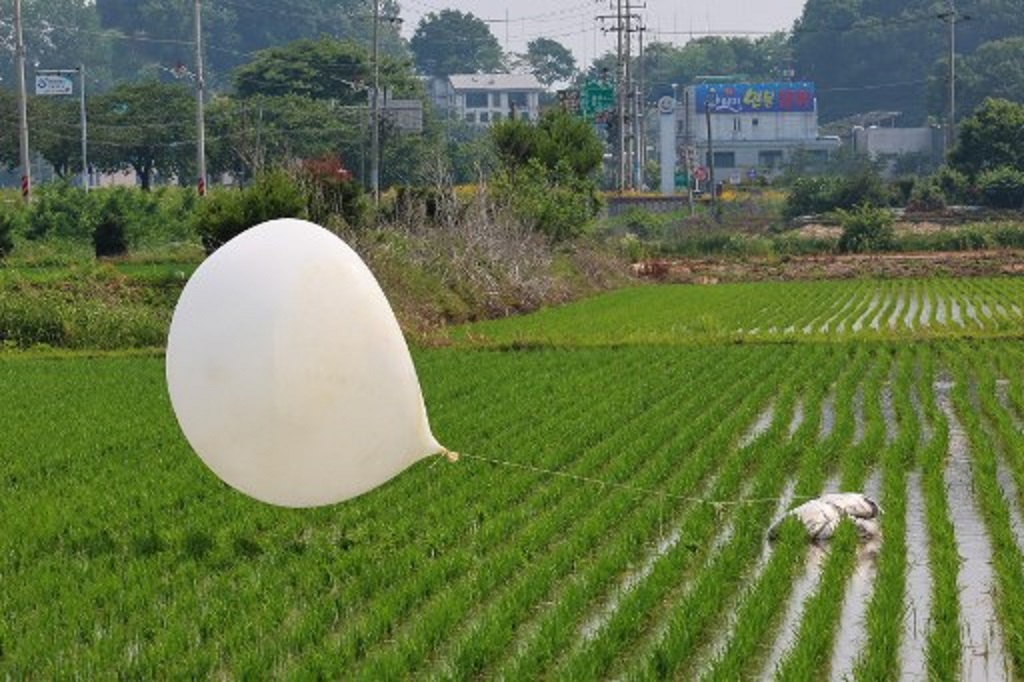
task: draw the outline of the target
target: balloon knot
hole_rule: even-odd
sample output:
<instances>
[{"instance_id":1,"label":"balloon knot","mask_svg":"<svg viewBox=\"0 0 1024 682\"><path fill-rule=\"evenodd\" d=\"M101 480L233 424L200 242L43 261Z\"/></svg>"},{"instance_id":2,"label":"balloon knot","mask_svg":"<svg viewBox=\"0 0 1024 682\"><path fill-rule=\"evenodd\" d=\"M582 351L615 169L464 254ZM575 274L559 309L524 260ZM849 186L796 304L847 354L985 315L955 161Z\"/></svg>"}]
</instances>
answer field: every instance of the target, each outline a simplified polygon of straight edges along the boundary
<instances>
[{"instance_id":1,"label":"balloon knot","mask_svg":"<svg viewBox=\"0 0 1024 682\"><path fill-rule=\"evenodd\" d=\"M460 455L456 452L443 448L440 454L441 454L447 458L449 462L456 463L459 459Z\"/></svg>"}]
</instances>

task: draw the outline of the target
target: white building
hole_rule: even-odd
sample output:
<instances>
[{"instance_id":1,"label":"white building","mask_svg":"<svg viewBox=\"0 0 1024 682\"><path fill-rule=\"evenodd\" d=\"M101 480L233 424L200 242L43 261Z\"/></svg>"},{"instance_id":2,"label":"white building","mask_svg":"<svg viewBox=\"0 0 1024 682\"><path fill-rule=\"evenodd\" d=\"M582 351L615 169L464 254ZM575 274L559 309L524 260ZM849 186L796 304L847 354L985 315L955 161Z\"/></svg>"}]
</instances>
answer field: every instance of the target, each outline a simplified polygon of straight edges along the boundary
<instances>
[{"instance_id":1,"label":"white building","mask_svg":"<svg viewBox=\"0 0 1024 682\"><path fill-rule=\"evenodd\" d=\"M708 175L712 159L707 156L709 122L716 182L740 183L762 176L776 175L795 154L801 153L811 160L824 160L841 145L838 137L823 137L819 135L817 105L814 84L805 82L702 84L687 87L676 107L676 141L680 166L685 162L688 153L697 178Z\"/></svg>"},{"instance_id":2,"label":"white building","mask_svg":"<svg viewBox=\"0 0 1024 682\"><path fill-rule=\"evenodd\" d=\"M526 120L537 121L540 110L540 95L545 89L533 74L454 74L445 79L435 79L428 85L435 108L450 118L484 126L512 116Z\"/></svg>"}]
</instances>

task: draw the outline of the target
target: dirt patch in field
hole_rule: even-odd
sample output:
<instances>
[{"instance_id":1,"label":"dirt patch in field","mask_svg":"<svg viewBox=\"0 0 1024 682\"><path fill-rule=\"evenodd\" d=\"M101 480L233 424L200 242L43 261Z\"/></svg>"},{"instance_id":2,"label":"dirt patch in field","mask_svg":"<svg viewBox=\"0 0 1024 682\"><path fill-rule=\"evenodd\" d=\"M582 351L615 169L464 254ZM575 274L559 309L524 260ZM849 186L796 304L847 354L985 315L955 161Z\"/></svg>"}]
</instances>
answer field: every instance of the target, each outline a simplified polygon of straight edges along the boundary
<instances>
[{"instance_id":1,"label":"dirt patch in field","mask_svg":"<svg viewBox=\"0 0 1024 682\"><path fill-rule=\"evenodd\" d=\"M965 252L932 252L860 255L830 255L735 259L663 259L637 264L633 270L639 277L667 282L710 285L731 282L849 279L866 277L887 278L916 278L934 276L964 277L1006 275L1024 275L1024 250L988 250Z\"/></svg>"}]
</instances>

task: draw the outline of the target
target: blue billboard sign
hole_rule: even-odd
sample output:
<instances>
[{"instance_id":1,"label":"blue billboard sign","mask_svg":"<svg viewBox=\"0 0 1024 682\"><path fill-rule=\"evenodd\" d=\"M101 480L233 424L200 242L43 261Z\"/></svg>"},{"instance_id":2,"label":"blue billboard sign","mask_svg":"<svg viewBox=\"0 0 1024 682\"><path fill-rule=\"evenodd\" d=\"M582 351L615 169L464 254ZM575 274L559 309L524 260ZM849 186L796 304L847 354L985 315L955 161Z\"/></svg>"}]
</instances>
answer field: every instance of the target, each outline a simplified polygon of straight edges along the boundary
<instances>
[{"instance_id":1,"label":"blue billboard sign","mask_svg":"<svg viewBox=\"0 0 1024 682\"><path fill-rule=\"evenodd\" d=\"M730 114L768 112L772 113L787 112L813 112L815 108L815 85L809 82L779 83L704 84L695 86L696 108L698 112L704 111L709 106L711 113L725 113Z\"/></svg>"}]
</instances>

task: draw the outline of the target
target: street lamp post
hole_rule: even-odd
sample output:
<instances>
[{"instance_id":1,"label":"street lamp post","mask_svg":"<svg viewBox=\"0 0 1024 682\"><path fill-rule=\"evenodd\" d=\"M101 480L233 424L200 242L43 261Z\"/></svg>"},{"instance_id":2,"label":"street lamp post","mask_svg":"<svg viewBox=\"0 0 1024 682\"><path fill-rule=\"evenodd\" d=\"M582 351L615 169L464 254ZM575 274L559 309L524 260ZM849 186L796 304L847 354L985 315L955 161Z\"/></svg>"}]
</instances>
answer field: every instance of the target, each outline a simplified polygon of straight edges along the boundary
<instances>
[{"instance_id":1,"label":"street lamp post","mask_svg":"<svg viewBox=\"0 0 1024 682\"><path fill-rule=\"evenodd\" d=\"M14 12L16 51L16 71L18 91L19 129L19 143L20 161L22 169L21 186L22 197L27 203L30 199L31 177L28 131L27 100L25 77L25 59L26 53L23 38L22 23L21 0L14 0Z\"/></svg>"}]
</instances>

